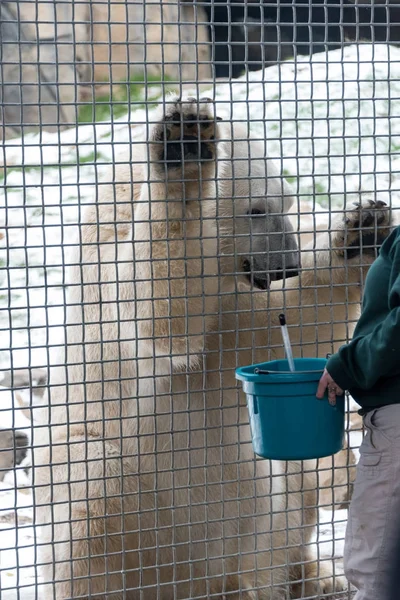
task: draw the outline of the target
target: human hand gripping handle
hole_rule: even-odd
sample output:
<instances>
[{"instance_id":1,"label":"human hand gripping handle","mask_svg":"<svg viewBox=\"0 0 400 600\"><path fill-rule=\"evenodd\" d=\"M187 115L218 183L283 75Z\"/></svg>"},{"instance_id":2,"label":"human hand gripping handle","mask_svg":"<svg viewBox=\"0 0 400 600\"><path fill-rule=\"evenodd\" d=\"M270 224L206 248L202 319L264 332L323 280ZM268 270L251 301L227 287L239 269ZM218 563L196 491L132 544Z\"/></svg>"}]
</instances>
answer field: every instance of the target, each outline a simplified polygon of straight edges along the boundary
<instances>
[{"instance_id":1,"label":"human hand gripping handle","mask_svg":"<svg viewBox=\"0 0 400 600\"><path fill-rule=\"evenodd\" d=\"M336 396L341 396L344 392L335 382L325 367L322 377L319 382L319 383L316 395L317 398L322 399L324 396L326 389L328 389L328 398L330 403L335 402L336 400Z\"/></svg>"}]
</instances>

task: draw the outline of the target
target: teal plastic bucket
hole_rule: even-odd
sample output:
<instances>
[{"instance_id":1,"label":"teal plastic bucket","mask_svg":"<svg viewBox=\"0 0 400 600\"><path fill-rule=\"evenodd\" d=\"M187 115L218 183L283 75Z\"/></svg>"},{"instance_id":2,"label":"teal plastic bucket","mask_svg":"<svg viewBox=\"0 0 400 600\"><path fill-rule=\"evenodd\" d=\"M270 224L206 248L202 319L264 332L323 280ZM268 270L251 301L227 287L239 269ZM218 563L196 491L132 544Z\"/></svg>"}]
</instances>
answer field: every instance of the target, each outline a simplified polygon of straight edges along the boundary
<instances>
[{"instance_id":1,"label":"teal plastic bucket","mask_svg":"<svg viewBox=\"0 0 400 600\"><path fill-rule=\"evenodd\" d=\"M314 459L332 455L342 449L344 437L344 396L337 397L335 407L329 403L327 395L321 400L316 398L317 386L326 364L326 359L312 358L294 359L295 371L290 372L287 360L279 360L238 368L235 374L237 379L241 381L247 398L253 447L256 454L264 458L279 460L299 460Z\"/></svg>"}]
</instances>

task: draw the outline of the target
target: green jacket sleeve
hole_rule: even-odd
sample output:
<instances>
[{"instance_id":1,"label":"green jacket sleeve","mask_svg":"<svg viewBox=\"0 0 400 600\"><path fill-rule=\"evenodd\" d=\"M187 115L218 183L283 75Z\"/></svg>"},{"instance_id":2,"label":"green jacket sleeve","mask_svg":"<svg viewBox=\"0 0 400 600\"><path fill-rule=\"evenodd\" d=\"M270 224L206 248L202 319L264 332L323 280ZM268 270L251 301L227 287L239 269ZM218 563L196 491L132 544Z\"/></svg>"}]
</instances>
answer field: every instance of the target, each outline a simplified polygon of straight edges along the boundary
<instances>
[{"instance_id":1,"label":"green jacket sleeve","mask_svg":"<svg viewBox=\"0 0 400 600\"><path fill-rule=\"evenodd\" d=\"M386 318L373 329L371 333L364 336L356 337L348 344L340 348L338 352L330 357L326 367L330 375L341 388L349 390L355 388L367 390L374 386L380 378L395 375L400 372L400 242L393 247L392 267L389 288L389 307L390 311Z\"/></svg>"}]
</instances>

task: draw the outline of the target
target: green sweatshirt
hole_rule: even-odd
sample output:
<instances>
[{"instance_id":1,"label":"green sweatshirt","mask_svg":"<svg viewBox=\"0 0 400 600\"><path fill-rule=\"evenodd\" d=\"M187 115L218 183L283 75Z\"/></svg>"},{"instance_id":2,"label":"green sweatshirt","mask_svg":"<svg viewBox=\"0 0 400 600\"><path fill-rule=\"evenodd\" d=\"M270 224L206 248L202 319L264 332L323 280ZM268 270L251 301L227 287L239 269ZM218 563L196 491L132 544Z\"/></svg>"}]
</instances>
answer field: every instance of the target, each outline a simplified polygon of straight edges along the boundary
<instances>
[{"instance_id":1,"label":"green sweatshirt","mask_svg":"<svg viewBox=\"0 0 400 600\"><path fill-rule=\"evenodd\" d=\"M369 270L365 284L362 313L355 329L352 341L343 347L327 361L327 369L332 378L341 388L349 391L358 404L362 407L361 414L385 405L400 403L400 227L397 227L384 242L378 257Z\"/></svg>"}]
</instances>

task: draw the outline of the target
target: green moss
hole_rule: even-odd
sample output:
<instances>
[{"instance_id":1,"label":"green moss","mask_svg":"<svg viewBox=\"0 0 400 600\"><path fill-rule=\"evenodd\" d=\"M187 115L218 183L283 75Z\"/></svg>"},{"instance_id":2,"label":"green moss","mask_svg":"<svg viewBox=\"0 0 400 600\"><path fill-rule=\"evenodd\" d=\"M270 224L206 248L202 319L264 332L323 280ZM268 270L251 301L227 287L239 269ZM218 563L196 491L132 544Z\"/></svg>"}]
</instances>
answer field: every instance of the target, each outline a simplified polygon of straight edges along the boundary
<instances>
[{"instance_id":1,"label":"green moss","mask_svg":"<svg viewBox=\"0 0 400 600\"><path fill-rule=\"evenodd\" d=\"M322 195L326 195L327 191L326 186L324 183L322 183L316 179L314 183L314 190L315 194Z\"/></svg>"},{"instance_id":2,"label":"green moss","mask_svg":"<svg viewBox=\"0 0 400 600\"><path fill-rule=\"evenodd\" d=\"M98 161L107 161L107 159L104 155L99 152L95 152L93 151L88 154L84 156L80 155L79 156L79 164L93 164ZM75 162L68 163L68 166L77 164L75 163L77 162ZM65 164L61 166L67 166Z\"/></svg>"},{"instance_id":3,"label":"green moss","mask_svg":"<svg viewBox=\"0 0 400 600\"><path fill-rule=\"evenodd\" d=\"M32 165L28 166L15 166L6 168L5 171L0 172L0 179L4 179L7 176L14 172L20 173L23 172L28 173L32 172L39 171L43 168L39 165L35 165L31 166Z\"/></svg>"},{"instance_id":4,"label":"green moss","mask_svg":"<svg viewBox=\"0 0 400 600\"><path fill-rule=\"evenodd\" d=\"M15 166L6 168L4 172L0 172L0 182L6 178L12 173L22 173L41 172L46 173L47 170L52 169L60 169L68 168L72 166L76 166L79 164L86 164L90 165L100 161L108 162L107 157L100 152L95 152L93 151L85 155L79 154L76 160L65 162L61 164L57 163L53 164L21 166Z\"/></svg>"},{"instance_id":5,"label":"green moss","mask_svg":"<svg viewBox=\"0 0 400 600\"><path fill-rule=\"evenodd\" d=\"M396 153L400 152L400 145L395 143L393 140L390 147L390 153Z\"/></svg>"},{"instance_id":6,"label":"green moss","mask_svg":"<svg viewBox=\"0 0 400 600\"><path fill-rule=\"evenodd\" d=\"M142 103L146 86L153 84L159 84L164 86L164 84L170 84L169 78L163 78L151 76L139 75L133 77L127 82L122 82L113 86L113 93L111 93L111 84L110 87L110 93L102 95L92 101L80 104L78 123L92 123L102 121L109 121L120 117L127 113L129 109L129 105L133 105L138 107L143 105Z\"/></svg>"},{"instance_id":7,"label":"green moss","mask_svg":"<svg viewBox=\"0 0 400 600\"><path fill-rule=\"evenodd\" d=\"M43 216L44 212L42 207L39 207L32 210L31 215L35 217L39 217Z\"/></svg>"},{"instance_id":8,"label":"green moss","mask_svg":"<svg viewBox=\"0 0 400 600\"><path fill-rule=\"evenodd\" d=\"M287 169L283 169L283 175L286 180L289 184L295 184L298 180L298 178L292 175Z\"/></svg>"}]
</instances>

